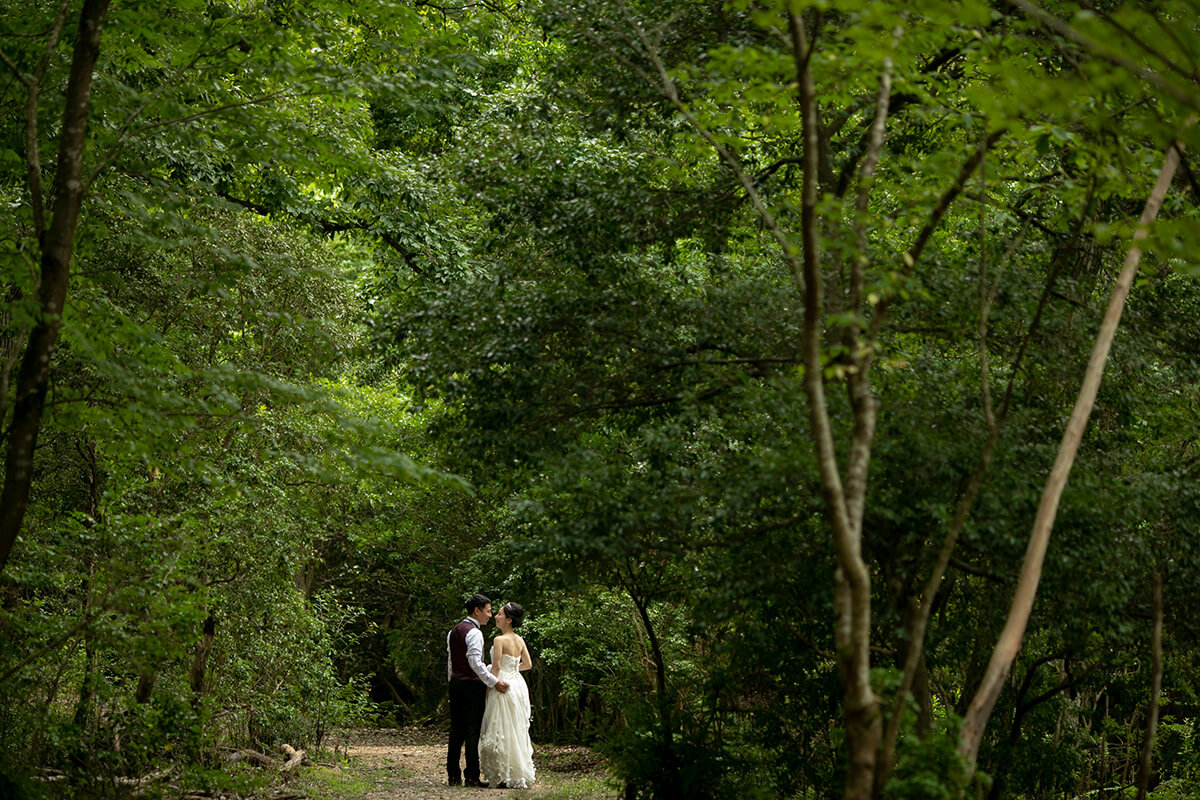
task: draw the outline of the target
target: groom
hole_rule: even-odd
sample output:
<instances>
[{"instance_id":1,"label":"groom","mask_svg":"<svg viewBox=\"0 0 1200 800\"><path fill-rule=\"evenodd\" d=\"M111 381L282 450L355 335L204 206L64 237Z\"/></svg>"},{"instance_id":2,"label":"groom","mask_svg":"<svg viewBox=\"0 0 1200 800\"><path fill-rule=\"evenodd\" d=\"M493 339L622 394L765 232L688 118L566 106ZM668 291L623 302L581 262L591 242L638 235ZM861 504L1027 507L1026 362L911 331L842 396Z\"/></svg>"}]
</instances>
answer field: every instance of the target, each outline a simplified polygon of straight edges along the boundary
<instances>
[{"instance_id":1,"label":"groom","mask_svg":"<svg viewBox=\"0 0 1200 800\"><path fill-rule=\"evenodd\" d=\"M507 692L509 685L492 674L482 660L484 640L481 627L493 618L491 600L481 594L475 594L466 603L467 617L450 630L447 636L449 698L451 722L447 763L448 785L486 786L480 780L478 745L487 689L491 687L502 693ZM459 759L464 742L466 746L466 769L460 773Z\"/></svg>"}]
</instances>

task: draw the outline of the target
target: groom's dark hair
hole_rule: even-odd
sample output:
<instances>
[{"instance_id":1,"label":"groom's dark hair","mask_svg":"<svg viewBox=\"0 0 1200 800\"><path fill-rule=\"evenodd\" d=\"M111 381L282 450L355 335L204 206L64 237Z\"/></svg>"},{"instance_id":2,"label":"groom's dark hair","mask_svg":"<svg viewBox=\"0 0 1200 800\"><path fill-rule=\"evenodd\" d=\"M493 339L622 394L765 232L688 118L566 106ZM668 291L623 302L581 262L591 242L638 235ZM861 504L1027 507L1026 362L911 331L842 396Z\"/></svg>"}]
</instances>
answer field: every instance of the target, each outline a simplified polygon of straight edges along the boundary
<instances>
[{"instance_id":1,"label":"groom's dark hair","mask_svg":"<svg viewBox=\"0 0 1200 800\"><path fill-rule=\"evenodd\" d=\"M477 608L481 608L491 603L491 600L482 594L476 593L468 600L465 605L468 615L472 614Z\"/></svg>"}]
</instances>

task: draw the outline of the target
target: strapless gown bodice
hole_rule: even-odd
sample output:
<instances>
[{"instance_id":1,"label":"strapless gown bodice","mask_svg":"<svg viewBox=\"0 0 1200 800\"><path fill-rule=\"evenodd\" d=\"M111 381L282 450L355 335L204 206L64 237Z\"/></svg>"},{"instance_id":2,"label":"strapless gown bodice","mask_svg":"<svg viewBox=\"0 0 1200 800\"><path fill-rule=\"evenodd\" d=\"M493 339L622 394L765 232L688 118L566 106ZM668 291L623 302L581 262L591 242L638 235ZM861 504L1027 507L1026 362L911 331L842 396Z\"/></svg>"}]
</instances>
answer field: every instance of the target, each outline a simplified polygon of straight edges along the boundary
<instances>
[{"instance_id":1,"label":"strapless gown bodice","mask_svg":"<svg viewBox=\"0 0 1200 800\"><path fill-rule=\"evenodd\" d=\"M520 661L519 657L513 656L509 654L504 654L501 658L499 670L499 676L506 682L510 682L515 677L520 677L519 673Z\"/></svg>"}]
</instances>

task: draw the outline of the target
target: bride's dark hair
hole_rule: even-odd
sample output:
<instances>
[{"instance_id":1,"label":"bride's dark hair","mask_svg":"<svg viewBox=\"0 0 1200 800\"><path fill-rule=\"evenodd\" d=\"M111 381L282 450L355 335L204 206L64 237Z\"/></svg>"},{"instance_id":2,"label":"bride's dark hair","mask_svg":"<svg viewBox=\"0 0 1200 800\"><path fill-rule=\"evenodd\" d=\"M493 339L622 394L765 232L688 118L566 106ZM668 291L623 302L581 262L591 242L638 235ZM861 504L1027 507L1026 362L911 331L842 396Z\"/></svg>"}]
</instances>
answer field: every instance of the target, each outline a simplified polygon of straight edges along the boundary
<instances>
[{"instance_id":1,"label":"bride's dark hair","mask_svg":"<svg viewBox=\"0 0 1200 800\"><path fill-rule=\"evenodd\" d=\"M506 615L512 623L513 628L519 627L523 619L525 613L522 607L515 602L509 601L502 607Z\"/></svg>"}]
</instances>

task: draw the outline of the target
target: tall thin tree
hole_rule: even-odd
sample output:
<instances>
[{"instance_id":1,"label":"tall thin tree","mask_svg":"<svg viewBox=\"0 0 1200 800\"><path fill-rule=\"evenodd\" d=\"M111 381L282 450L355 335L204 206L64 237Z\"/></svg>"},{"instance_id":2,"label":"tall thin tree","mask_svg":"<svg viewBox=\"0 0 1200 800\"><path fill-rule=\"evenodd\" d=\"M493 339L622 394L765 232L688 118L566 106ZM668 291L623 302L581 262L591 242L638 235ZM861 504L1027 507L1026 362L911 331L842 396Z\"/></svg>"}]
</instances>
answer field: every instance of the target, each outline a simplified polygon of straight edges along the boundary
<instances>
[{"instance_id":1,"label":"tall thin tree","mask_svg":"<svg viewBox=\"0 0 1200 800\"><path fill-rule=\"evenodd\" d=\"M52 352L60 330L70 276L71 261L84 193L83 163L94 71L100 50L101 34L111 0L85 0L81 12L67 86L53 191L52 214L48 228L37 230L41 253L38 292L38 318L30 333L16 379L13 415L5 456L4 484L0 494L0 572L4 569L21 527L26 512L33 473L33 458L47 395ZM40 179L34 181L31 171L31 190L35 209L41 206ZM36 109L31 119L36 123Z\"/></svg>"},{"instance_id":2,"label":"tall thin tree","mask_svg":"<svg viewBox=\"0 0 1200 800\"><path fill-rule=\"evenodd\" d=\"M1168 150L1155 185L1146 202L1104 315L1078 395L1039 503L1018 582L1004 627L994 648L985 673L964 716L958 752L971 764L975 763L985 728L1021 645L1032 610L1051 533L1061 497L1074 462L1098 392L1105 366L1129 292L1140 265L1142 251L1139 243L1148 235L1148 229L1161 208L1180 159L1180 146L1174 143Z\"/></svg>"}]
</instances>

